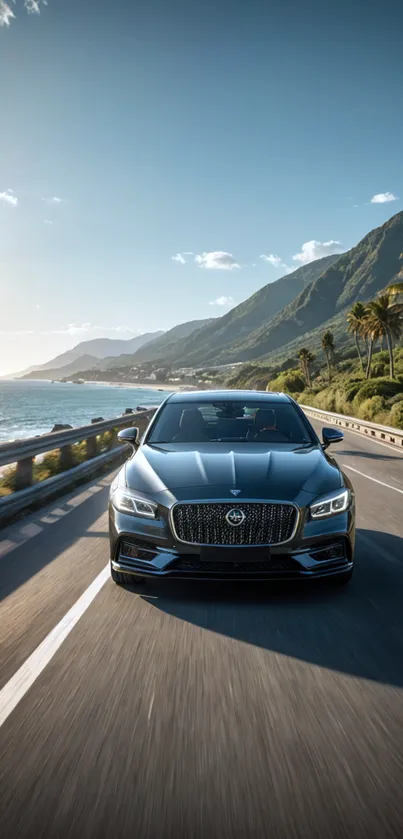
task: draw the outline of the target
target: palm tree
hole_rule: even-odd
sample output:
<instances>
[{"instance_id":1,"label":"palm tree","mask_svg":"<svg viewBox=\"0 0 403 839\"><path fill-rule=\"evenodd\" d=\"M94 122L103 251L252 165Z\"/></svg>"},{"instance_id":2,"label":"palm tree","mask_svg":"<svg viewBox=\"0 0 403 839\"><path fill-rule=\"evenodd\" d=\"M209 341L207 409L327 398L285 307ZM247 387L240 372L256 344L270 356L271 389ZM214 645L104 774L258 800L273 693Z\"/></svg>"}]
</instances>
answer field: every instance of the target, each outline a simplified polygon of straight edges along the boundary
<instances>
[{"instance_id":1,"label":"palm tree","mask_svg":"<svg viewBox=\"0 0 403 839\"><path fill-rule=\"evenodd\" d=\"M403 281L398 281L393 283L389 286L388 286L386 290L388 294L395 295L403 294ZM403 275L399 274L398 277Z\"/></svg>"},{"instance_id":2,"label":"palm tree","mask_svg":"<svg viewBox=\"0 0 403 839\"><path fill-rule=\"evenodd\" d=\"M348 331L354 335L357 351L360 361L362 370L364 371L364 364L358 337L363 334L363 326L366 314L366 306L361 301L357 301L350 310L347 315Z\"/></svg>"},{"instance_id":3,"label":"palm tree","mask_svg":"<svg viewBox=\"0 0 403 839\"><path fill-rule=\"evenodd\" d=\"M390 374L390 378L394 379L393 339L398 339L402 333L403 325L403 305L394 302L394 296L390 294L380 294L377 298L369 303L367 307L367 312L364 323L363 328L364 333L368 336L369 340L368 362L367 366L366 377L369 378L371 367L373 342L379 339L386 338L389 355Z\"/></svg>"},{"instance_id":4,"label":"palm tree","mask_svg":"<svg viewBox=\"0 0 403 839\"><path fill-rule=\"evenodd\" d=\"M385 293L389 293L395 295L403 294L403 269L401 269L396 276L394 281L391 285L386 288ZM400 256L400 259L403 259L403 252Z\"/></svg>"},{"instance_id":5,"label":"palm tree","mask_svg":"<svg viewBox=\"0 0 403 839\"><path fill-rule=\"evenodd\" d=\"M330 384L331 378L331 360L335 350L334 339L333 333L329 329L322 335L322 347L326 356L327 363L328 369L328 378Z\"/></svg>"},{"instance_id":6,"label":"palm tree","mask_svg":"<svg viewBox=\"0 0 403 839\"><path fill-rule=\"evenodd\" d=\"M300 365L304 375L307 387L310 389L311 385L310 364L314 361L315 356L311 352L308 348L302 347L298 352L298 356L300 363Z\"/></svg>"}]
</instances>

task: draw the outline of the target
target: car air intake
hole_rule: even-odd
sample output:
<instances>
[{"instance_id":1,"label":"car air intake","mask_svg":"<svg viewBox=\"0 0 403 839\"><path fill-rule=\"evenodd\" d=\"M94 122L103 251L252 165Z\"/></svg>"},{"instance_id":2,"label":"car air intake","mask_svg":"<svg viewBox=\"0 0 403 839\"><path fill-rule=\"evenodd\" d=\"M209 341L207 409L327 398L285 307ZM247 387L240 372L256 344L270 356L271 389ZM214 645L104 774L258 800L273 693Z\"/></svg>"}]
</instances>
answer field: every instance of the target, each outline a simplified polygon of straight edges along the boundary
<instances>
[{"instance_id":1,"label":"car air intake","mask_svg":"<svg viewBox=\"0 0 403 839\"><path fill-rule=\"evenodd\" d=\"M289 541L292 537L297 525L298 511L294 505L286 503L250 503L234 504L228 503L198 503L178 504L173 508L172 519L174 535L180 541L193 544L208 545L276 545Z\"/></svg>"}]
</instances>

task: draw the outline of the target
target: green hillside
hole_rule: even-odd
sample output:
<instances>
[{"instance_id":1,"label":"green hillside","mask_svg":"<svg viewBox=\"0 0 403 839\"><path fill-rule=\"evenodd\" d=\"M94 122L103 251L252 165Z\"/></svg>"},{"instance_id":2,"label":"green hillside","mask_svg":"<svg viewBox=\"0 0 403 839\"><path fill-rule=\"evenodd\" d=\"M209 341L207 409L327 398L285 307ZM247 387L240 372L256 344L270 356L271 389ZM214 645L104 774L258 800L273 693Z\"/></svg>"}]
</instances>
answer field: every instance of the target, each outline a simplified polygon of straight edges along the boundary
<instances>
[{"instance_id":1,"label":"green hillside","mask_svg":"<svg viewBox=\"0 0 403 839\"><path fill-rule=\"evenodd\" d=\"M232 362L232 353L231 348L234 342L245 340L257 329L265 326L270 319L300 293L302 289L314 280L339 258L337 255L331 255L301 267L274 282L268 284L226 314L184 340L172 347L172 362L189 366L212 363L225 363L228 357ZM148 349L144 348L143 358L149 359Z\"/></svg>"},{"instance_id":2,"label":"green hillside","mask_svg":"<svg viewBox=\"0 0 403 839\"><path fill-rule=\"evenodd\" d=\"M207 319L195 320L183 323L176 326L166 332L148 345L140 348L133 354L131 359L134 364L145 361L164 360L164 358L172 353L177 342L186 339L191 335L197 334L200 330L209 326L214 327L218 320L217 318L209 318ZM112 366L120 366L116 364ZM118 362L118 359L113 360Z\"/></svg>"},{"instance_id":3,"label":"green hillside","mask_svg":"<svg viewBox=\"0 0 403 839\"><path fill-rule=\"evenodd\" d=\"M390 283L401 268L401 254L403 250L403 212L394 216L382 226L372 231L356 246L338 258L337 262L328 268L270 321L264 327L250 335L246 340L238 341L231 346L231 360L248 360L264 358L280 350L282 355L289 356L301 342L302 336L305 343L318 328L337 327L338 337L344 334L343 320L336 317L358 299L365 302ZM314 342L318 344L318 333Z\"/></svg>"},{"instance_id":4,"label":"green hillside","mask_svg":"<svg viewBox=\"0 0 403 839\"><path fill-rule=\"evenodd\" d=\"M325 325L335 329L337 338L346 343L351 341L346 335L343 319L337 316L358 299L368 300L389 283L401 268L400 256L403 251L403 213L399 213L364 237L359 244L342 255L335 255L309 264L263 288L226 315L184 341L179 342L174 349L173 362L185 366L197 366L272 358L276 355L289 358L308 336L313 338L314 347L320 343L319 329Z\"/></svg>"}]
</instances>

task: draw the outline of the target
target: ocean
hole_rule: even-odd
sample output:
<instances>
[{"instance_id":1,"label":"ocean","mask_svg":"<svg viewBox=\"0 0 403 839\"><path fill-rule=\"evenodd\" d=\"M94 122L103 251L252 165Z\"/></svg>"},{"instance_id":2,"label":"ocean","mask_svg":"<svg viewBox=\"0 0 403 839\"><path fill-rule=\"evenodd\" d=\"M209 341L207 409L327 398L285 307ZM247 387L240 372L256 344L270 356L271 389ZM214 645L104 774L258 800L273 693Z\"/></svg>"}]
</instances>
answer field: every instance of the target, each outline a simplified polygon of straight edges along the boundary
<instances>
[{"instance_id":1,"label":"ocean","mask_svg":"<svg viewBox=\"0 0 403 839\"><path fill-rule=\"evenodd\" d=\"M136 409L140 405L156 405L161 403L168 393L153 389L138 388L111 385L54 383L43 381L23 380L0 380L0 443L50 432L56 423L65 423L75 427L91 423L92 418L101 417L108 419L122 415L126 408Z\"/></svg>"}]
</instances>

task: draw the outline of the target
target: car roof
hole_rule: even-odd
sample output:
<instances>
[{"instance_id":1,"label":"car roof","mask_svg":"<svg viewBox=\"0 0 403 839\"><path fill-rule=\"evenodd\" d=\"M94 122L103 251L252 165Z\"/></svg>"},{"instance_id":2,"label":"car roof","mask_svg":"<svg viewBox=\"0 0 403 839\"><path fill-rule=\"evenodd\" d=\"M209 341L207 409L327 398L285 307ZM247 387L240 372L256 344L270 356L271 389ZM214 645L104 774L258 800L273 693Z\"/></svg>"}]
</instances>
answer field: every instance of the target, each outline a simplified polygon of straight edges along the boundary
<instances>
[{"instance_id":1,"label":"car roof","mask_svg":"<svg viewBox=\"0 0 403 839\"><path fill-rule=\"evenodd\" d=\"M176 392L169 396L167 401L177 403L198 403L203 402L207 403L216 402L229 402L240 401L245 402L250 401L255 402L280 403L284 403L292 401L286 393L251 390L211 390L209 391L182 391Z\"/></svg>"}]
</instances>

